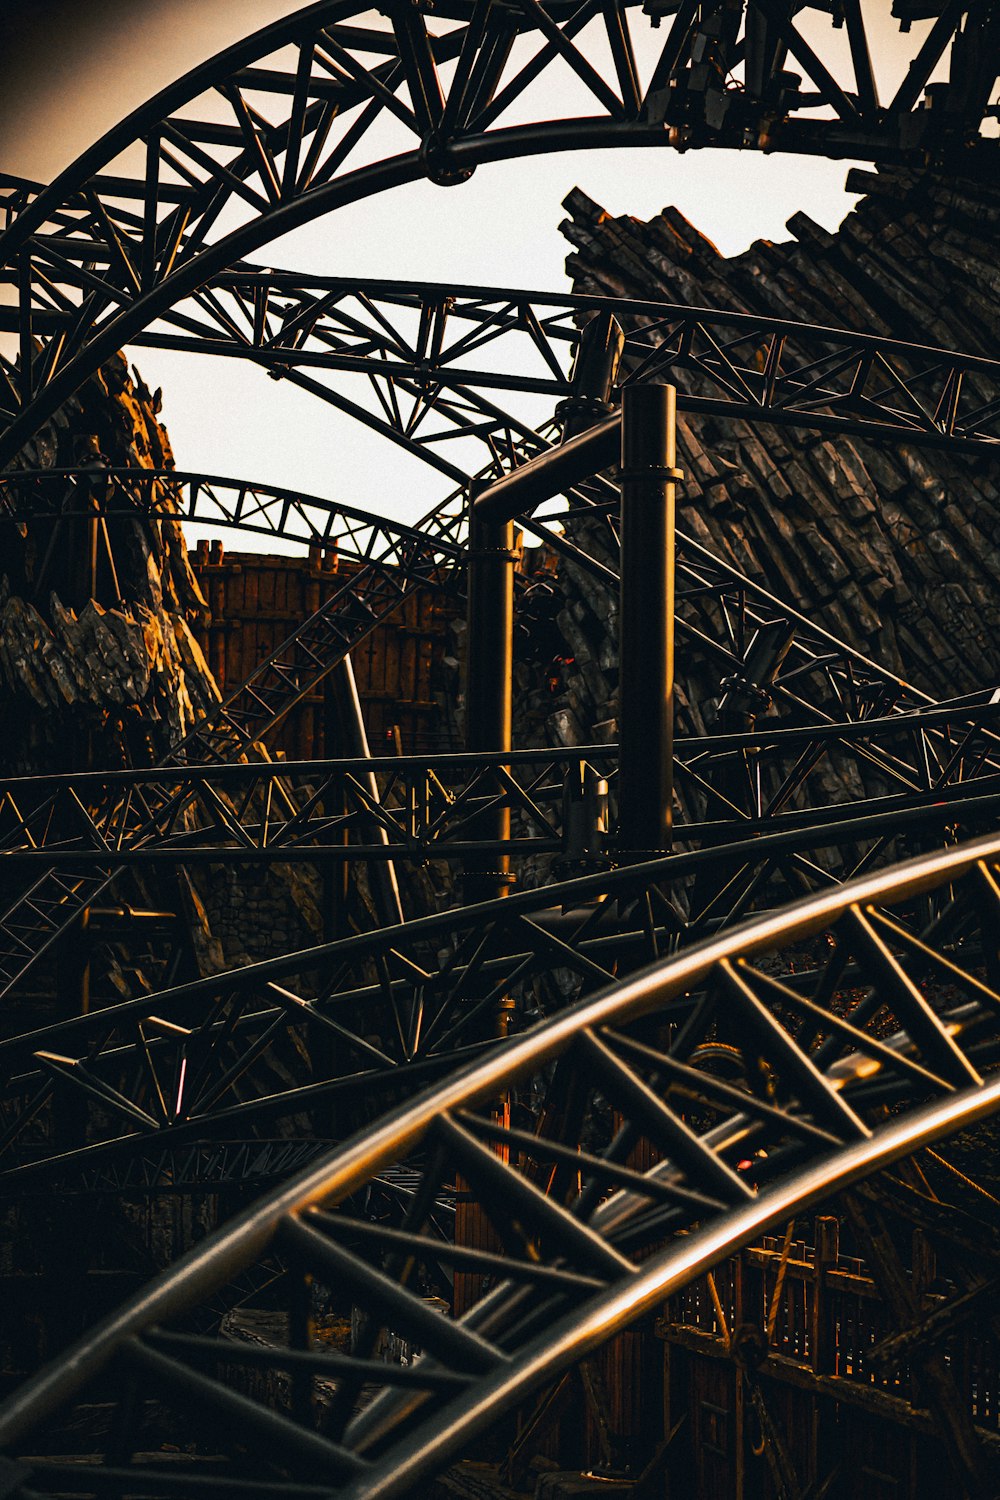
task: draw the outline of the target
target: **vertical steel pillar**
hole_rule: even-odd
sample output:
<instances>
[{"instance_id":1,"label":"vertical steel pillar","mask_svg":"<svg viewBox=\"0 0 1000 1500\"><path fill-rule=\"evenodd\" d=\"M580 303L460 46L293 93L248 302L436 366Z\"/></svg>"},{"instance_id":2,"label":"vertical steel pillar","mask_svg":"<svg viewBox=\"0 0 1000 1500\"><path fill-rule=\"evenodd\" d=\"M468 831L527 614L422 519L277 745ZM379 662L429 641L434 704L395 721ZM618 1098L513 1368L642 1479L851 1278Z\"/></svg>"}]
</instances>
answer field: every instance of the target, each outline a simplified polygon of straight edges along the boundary
<instances>
[{"instance_id":1,"label":"vertical steel pillar","mask_svg":"<svg viewBox=\"0 0 1000 1500\"><path fill-rule=\"evenodd\" d=\"M482 517L470 506L466 650L466 747L469 752L510 750L512 746L512 695L515 535L513 522ZM509 855L493 852L467 857L463 874L463 896L467 905L506 896L512 880ZM496 1232L481 1203L472 1200L469 1185L459 1176L460 1200L456 1207L454 1234L456 1244L500 1249ZM510 839L510 807L495 805L477 816L470 825L469 835L496 843ZM499 996L491 1016L483 1018L479 1035L505 1038L509 1032L514 1010L511 996ZM473 1295L471 1277L456 1273L453 1291L453 1314L461 1317ZM509 1100L501 1094L492 1102L492 1118L502 1124L510 1124Z\"/></svg>"},{"instance_id":2,"label":"vertical steel pillar","mask_svg":"<svg viewBox=\"0 0 1000 1500\"><path fill-rule=\"evenodd\" d=\"M510 750L512 742L512 681L514 570L517 557L513 522L481 517L472 506L470 517L466 655L466 746L469 752ZM465 901L471 903L506 895L510 884L509 855L490 853L467 859L464 877ZM475 836L495 843L510 839L510 809L498 806L481 815L475 822Z\"/></svg>"},{"instance_id":3,"label":"vertical steel pillar","mask_svg":"<svg viewBox=\"0 0 1000 1500\"><path fill-rule=\"evenodd\" d=\"M322 867L323 928L325 941L334 941L348 936L350 932L348 916L350 869L346 860L325 858ZM324 678L323 689L324 756L334 758L341 741L341 715L339 711L338 698L332 678L335 673ZM342 790L324 806L328 816L344 816L347 812L346 798ZM349 843L349 835L346 827L341 832L340 843L346 847Z\"/></svg>"},{"instance_id":4,"label":"vertical steel pillar","mask_svg":"<svg viewBox=\"0 0 1000 1500\"><path fill-rule=\"evenodd\" d=\"M676 467L676 391L671 385L626 385L622 393L621 502L621 558L619 668L620 691L619 850L628 855L654 854L670 848L672 831L675 521L675 481L683 476Z\"/></svg>"}]
</instances>

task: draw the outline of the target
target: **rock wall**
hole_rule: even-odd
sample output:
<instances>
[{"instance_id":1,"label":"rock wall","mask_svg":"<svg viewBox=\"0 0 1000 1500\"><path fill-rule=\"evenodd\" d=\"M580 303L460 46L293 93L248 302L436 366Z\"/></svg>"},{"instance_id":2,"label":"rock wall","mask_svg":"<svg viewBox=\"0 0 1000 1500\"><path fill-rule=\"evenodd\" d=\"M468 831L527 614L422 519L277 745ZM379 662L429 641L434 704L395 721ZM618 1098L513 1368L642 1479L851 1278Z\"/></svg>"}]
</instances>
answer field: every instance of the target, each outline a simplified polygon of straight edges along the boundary
<instances>
[{"instance_id":1,"label":"rock wall","mask_svg":"<svg viewBox=\"0 0 1000 1500\"><path fill-rule=\"evenodd\" d=\"M135 516L114 516L98 529L96 567L84 567L89 522L77 516L43 514L20 523L4 522L3 572L0 578L0 691L12 732L4 737L2 764L7 772L151 763L160 758L220 696L190 625L207 614L207 605L191 567L179 520L148 518L137 503ZM168 436L159 418L160 393L151 394L121 354L113 357L66 403L21 452L12 468L42 470L92 464L98 486L100 466L170 468L174 463Z\"/></svg>"},{"instance_id":2,"label":"rock wall","mask_svg":"<svg viewBox=\"0 0 1000 1500\"><path fill-rule=\"evenodd\" d=\"M135 515L114 515L97 534L96 563L83 557L93 539L80 515L51 516L51 503L32 515L27 491L22 522L5 521L0 584L0 702L5 724L0 763L8 774L155 764L219 701L221 694L193 632L209 622L209 608L194 573L179 519L148 517L137 493ZM315 942L321 931L316 880L307 868L280 867L264 873L235 867L204 871L134 870L119 895L143 905L182 911L196 967L204 972ZM167 431L160 420L161 392L152 393L120 354L107 362L27 445L12 468L39 470L91 465L97 490L101 466L171 469L174 461ZM156 958L137 964L127 942L106 944L99 957L94 997L117 998L158 984ZM14 900L25 882L13 875L0 893L5 902ZM66 485L66 496L79 512L80 494ZM169 498L169 491L154 496L159 510Z\"/></svg>"},{"instance_id":3,"label":"rock wall","mask_svg":"<svg viewBox=\"0 0 1000 1500\"><path fill-rule=\"evenodd\" d=\"M850 441L714 418L691 421L679 421L679 462L688 473L680 504L680 522L712 550L843 637L937 696L947 697L1000 681L1000 476L989 462L908 445ZM798 213L787 224L795 239L777 244L759 240L742 255L726 258L674 207L646 223L631 217L614 219L577 188L564 200L571 216L560 228L574 248L566 264L578 292L644 298L800 319L995 356L1000 332L1000 279L993 248L1000 219L1000 186L920 176L897 169L849 174L848 187L866 194L833 234ZM604 627L576 582L565 607L601 657ZM599 686L578 681L574 688L590 721L606 716L610 678Z\"/></svg>"}]
</instances>

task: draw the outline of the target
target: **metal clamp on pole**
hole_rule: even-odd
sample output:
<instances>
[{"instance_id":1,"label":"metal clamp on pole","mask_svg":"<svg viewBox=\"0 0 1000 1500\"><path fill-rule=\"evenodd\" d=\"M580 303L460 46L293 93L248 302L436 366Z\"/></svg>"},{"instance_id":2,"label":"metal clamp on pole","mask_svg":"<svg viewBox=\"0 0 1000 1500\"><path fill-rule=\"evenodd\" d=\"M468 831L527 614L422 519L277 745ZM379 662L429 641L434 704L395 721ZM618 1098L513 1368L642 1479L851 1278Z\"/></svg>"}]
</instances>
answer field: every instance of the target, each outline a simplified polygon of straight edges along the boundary
<instances>
[{"instance_id":1,"label":"metal clamp on pole","mask_svg":"<svg viewBox=\"0 0 1000 1500\"><path fill-rule=\"evenodd\" d=\"M672 847L675 517L675 485L684 475L676 466L676 390L672 385L628 385L622 391L621 464L621 569L619 665L619 738L620 748L618 849L622 855L640 858Z\"/></svg>"},{"instance_id":2,"label":"metal clamp on pole","mask_svg":"<svg viewBox=\"0 0 1000 1500\"><path fill-rule=\"evenodd\" d=\"M572 392L557 405L555 415L561 422L564 442L587 432L598 422L614 415L613 393L617 383L625 344L624 330L610 311L603 311L594 315L582 328L571 375Z\"/></svg>"}]
</instances>

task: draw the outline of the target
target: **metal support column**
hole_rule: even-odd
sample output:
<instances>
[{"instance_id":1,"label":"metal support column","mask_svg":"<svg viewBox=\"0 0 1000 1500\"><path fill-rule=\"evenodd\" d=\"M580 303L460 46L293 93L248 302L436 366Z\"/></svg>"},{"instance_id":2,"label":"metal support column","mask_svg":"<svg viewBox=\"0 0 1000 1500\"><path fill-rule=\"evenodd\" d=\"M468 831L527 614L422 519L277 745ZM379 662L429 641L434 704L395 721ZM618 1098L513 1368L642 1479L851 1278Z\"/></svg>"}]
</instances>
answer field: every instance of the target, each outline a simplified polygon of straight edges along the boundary
<instances>
[{"instance_id":1,"label":"metal support column","mask_svg":"<svg viewBox=\"0 0 1000 1500\"><path fill-rule=\"evenodd\" d=\"M467 616L466 673L466 747L470 752L510 750L512 742L512 681L514 574L516 555L513 522L484 517L471 508ZM470 857L465 866L465 900L469 903L506 895L510 882L509 855L488 854ZM497 843L510 839L510 809L496 804L477 818L475 835Z\"/></svg>"},{"instance_id":2,"label":"metal support column","mask_svg":"<svg viewBox=\"0 0 1000 1500\"><path fill-rule=\"evenodd\" d=\"M683 476L676 466L676 391L671 385L627 385L622 392L621 497L621 533L619 771L619 850L630 857L670 849L672 828L675 521L675 481Z\"/></svg>"}]
</instances>

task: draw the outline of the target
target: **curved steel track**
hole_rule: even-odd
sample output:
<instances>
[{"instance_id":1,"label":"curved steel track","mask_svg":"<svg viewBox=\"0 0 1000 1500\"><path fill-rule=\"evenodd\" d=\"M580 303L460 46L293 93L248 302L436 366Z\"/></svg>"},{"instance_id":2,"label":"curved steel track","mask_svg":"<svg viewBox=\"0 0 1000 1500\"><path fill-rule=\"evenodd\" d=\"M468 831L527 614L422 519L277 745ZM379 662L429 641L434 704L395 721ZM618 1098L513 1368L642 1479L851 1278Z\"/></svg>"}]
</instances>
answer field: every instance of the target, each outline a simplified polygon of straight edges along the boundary
<instances>
[{"instance_id":1,"label":"curved steel track","mask_svg":"<svg viewBox=\"0 0 1000 1500\"><path fill-rule=\"evenodd\" d=\"M995 773L968 782L832 808L678 830L677 852L640 865L593 873L279 956L46 1025L0 1040L0 1188L15 1193L49 1180L74 1182L106 1164L163 1157L182 1145L243 1132L252 1139L277 1120L308 1116L327 1139L352 1129L360 1115L494 1044L499 1016L507 1034L654 959L806 892L831 888L908 850L992 828L997 824L1000 794ZM510 776L494 788L488 763L472 778L485 799L513 801ZM524 854L545 840L528 838L515 852Z\"/></svg>"},{"instance_id":2,"label":"curved steel track","mask_svg":"<svg viewBox=\"0 0 1000 1500\"><path fill-rule=\"evenodd\" d=\"M850 62L828 66L803 30L799 6L787 0L747 0L741 5L679 3L662 38L651 35L660 20L621 0L576 6L527 0L500 13L486 0L435 7L433 18L400 3L381 20L345 1L313 5L220 53L142 106L39 192L12 180L6 202L9 224L0 251L18 299L20 359L16 379L7 383L0 462L7 461L84 378L170 306L266 242L323 213L424 175L440 183L460 183L479 162L587 146L753 147L874 160L961 162L964 170L991 170L998 144L982 132L996 78L1000 21L989 0L941 7L926 42L913 41L911 68L889 103L880 102L861 0L845 5ZM577 118L549 119L552 79L569 75L586 100ZM933 110L922 105L937 62L950 50L949 83L936 86ZM68 315L55 335L42 326L52 312ZM537 123L514 122L538 109Z\"/></svg>"},{"instance_id":3,"label":"curved steel track","mask_svg":"<svg viewBox=\"0 0 1000 1500\"><path fill-rule=\"evenodd\" d=\"M0 1442L11 1459L9 1493L161 1493L165 1478L140 1448L147 1401L156 1398L162 1431L185 1434L184 1493L253 1494L262 1481L288 1495L323 1492L363 1500L410 1495L520 1401L744 1243L923 1147L992 1116L1000 1106L1000 957L1000 838L993 836L806 900L703 943L585 1001L446 1079L260 1201L174 1265L0 1407ZM281 1303L291 1319L291 1347L246 1348L231 1338L187 1332L193 1310L259 1261L278 1255L285 1268ZM460 1179L488 1216L495 1237L486 1251L454 1243L433 1228L442 1189ZM364 1313L352 1354L311 1343L310 1313L346 1298ZM395 1229L363 1211L366 1188L400 1170L408 1173L408 1209ZM457 1319L428 1308L425 1295L459 1272L474 1281L473 1304ZM288 1401L282 1411L260 1404L234 1369L282 1373ZM382 1327L408 1338L424 1352L410 1367L389 1366L372 1357ZM111 1402L111 1422L82 1447L70 1408ZM722 1082L705 1058L722 1044L741 1064L734 1082ZM526 1107L536 1123L527 1131L517 1123Z\"/></svg>"},{"instance_id":4,"label":"curved steel track","mask_svg":"<svg viewBox=\"0 0 1000 1500\"><path fill-rule=\"evenodd\" d=\"M294 1113L334 1136L338 1100L378 1100L447 1076L215 1236L0 1409L0 1439L12 1455L61 1452L55 1409L68 1401L112 1403L111 1435L80 1463L35 1458L0 1475L9 1494L257 1493L260 1470L245 1455L263 1444L267 1491L383 1498L411 1493L505 1411L734 1248L805 1207L1000 1107L989 1070L1000 1057L1000 839L836 889L732 931L734 921L796 889L825 887L884 858L904 823L919 838L997 823L991 704L935 706L683 538L681 632L721 672L746 680L783 631L793 642L759 684L799 743L773 744L763 779L752 735L716 753L742 758L742 774L716 776L707 746L678 768L710 811L700 849L281 958L0 1043L0 1181L13 1188L59 1180L186 1185L233 1157L235 1173L281 1173L298 1153L261 1139L257 1157L217 1139ZM581 300L485 289L299 280L241 264L243 255L310 218L417 176L458 183L481 161L583 145L743 146L989 170L1000 152L983 128L1000 52L1000 17L987 2L941 8L893 101L879 103L861 0L846 0L847 78L820 62L793 3L675 4L656 44L628 0L571 6L458 0L444 9L392 5L378 21L348 4L316 4L209 61L135 113L45 189L9 181L0 262L17 304L0 322L20 343L0 378L0 463L119 346L132 340L248 357L361 418L460 485L416 530L306 496L198 475L86 475L101 507L184 504L219 523L353 548L361 578L301 629L170 760L238 757L411 588L454 578L470 489L549 447L558 429L511 416L490 393L570 394L564 366ZM634 322L630 362L641 379L685 374L687 409L983 452L997 443L996 363L879 340L695 310L614 304ZM106 814L110 838L69 835L80 868L50 870L5 917L0 976L7 990L115 875L96 868L122 834L171 858L167 825L215 787L178 763L178 780L125 793ZM294 1350L257 1352L189 1332L195 1304L277 1257ZM184 1475L170 1478L134 1458L152 1396L174 1436L214 1414ZM353 1355L308 1346L310 1310L335 1285L366 1312ZM525 125L508 121L561 66L570 68L599 114ZM497 1248L478 1252L440 1238L435 1209L459 1181L484 1205ZM834 744L870 800L819 814L810 806L809 775ZM22 816L23 787L2 794L8 850L80 794L71 778ZM302 829L301 809L280 782L288 814L280 828L226 814L222 836L255 855ZM488 1033L512 997L562 1012L497 1049ZM268 1096L257 1069L271 1048L302 1055L304 1041L322 1061ZM423 1295L465 1274L483 1293L459 1321L428 1312ZM288 1394L288 1414L252 1400L226 1371L253 1363ZM723 933L567 1011L565 1002L695 936ZM386 1175L407 1178L401 1229L359 1206ZM513 334L532 344L539 376L477 368ZM407 1336L425 1355L405 1372L371 1359L379 1327ZM10 475L2 493L42 502L74 476ZM708 1039L742 1059L742 1080L727 1086L700 1059ZM610 587L616 577L538 521L532 527ZM366 376L378 400L365 407L339 391L339 376ZM486 469L454 462L455 437L487 446ZM466 801L513 794L477 767ZM951 72L927 110L919 98L948 46ZM386 159L364 156L388 123L405 149ZM584 484L572 499L600 517L610 491Z\"/></svg>"}]
</instances>

